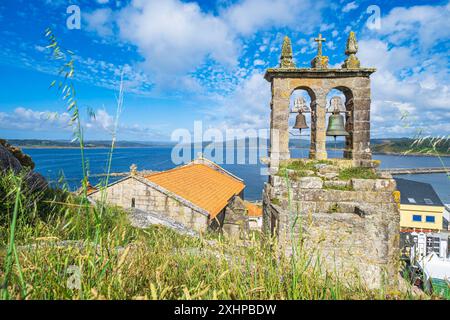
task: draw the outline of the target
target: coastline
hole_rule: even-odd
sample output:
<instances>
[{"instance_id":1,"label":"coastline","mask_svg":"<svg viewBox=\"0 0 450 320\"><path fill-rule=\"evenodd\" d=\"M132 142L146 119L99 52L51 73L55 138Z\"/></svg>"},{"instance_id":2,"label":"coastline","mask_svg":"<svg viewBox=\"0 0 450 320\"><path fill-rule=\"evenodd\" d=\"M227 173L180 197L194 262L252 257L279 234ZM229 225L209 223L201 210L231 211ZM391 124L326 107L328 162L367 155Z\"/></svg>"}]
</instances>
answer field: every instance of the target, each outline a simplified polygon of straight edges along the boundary
<instances>
[{"instance_id":1,"label":"coastline","mask_svg":"<svg viewBox=\"0 0 450 320\"><path fill-rule=\"evenodd\" d=\"M79 147L59 146L16 146L22 149L70 149L78 150L81 148ZM118 147L114 147L114 149L132 149L161 148L166 147L168 148L173 146L166 145L162 145L160 146L132 146L124 147L120 146ZM97 146L93 147L85 146L84 149L109 149L112 147L108 146Z\"/></svg>"},{"instance_id":2,"label":"coastline","mask_svg":"<svg viewBox=\"0 0 450 320\"><path fill-rule=\"evenodd\" d=\"M450 157L450 154L437 154L419 153L414 153L396 152L372 152L372 154L385 155L405 156L410 156L429 157Z\"/></svg>"},{"instance_id":3,"label":"coastline","mask_svg":"<svg viewBox=\"0 0 450 320\"><path fill-rule=\"evenodd\" d=\"M450 157L450 154L439 154L417 153L393 152L372 152L372 154L384 155L407 156L431 157ZM64 146L22 146L18 145L19 148L24 149L80 149L80 147ZM117 146L113 149L137 149L158 148L169 148L174 146L168 145L157 145L153 146ZM110 146L95 146L91 147L89 146L85 146L84 149L110 149Z\"/></svg>"}]
</instances>

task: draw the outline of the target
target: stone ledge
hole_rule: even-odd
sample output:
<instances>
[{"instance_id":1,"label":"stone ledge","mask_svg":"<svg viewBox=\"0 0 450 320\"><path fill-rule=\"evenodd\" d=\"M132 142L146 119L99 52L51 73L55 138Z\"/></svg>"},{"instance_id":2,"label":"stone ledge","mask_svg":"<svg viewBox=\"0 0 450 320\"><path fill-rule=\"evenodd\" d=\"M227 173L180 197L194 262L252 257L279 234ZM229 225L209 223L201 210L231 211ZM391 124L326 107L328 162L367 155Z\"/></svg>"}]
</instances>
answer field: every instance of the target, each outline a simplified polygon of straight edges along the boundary
<instances>
[{"instance_id":1,"label":"stone ledge","mask_svg":"<svg viewBox=\"0 0 450 320\"><path fill-rule=\"evenodd\" d=\"M304 68L270 68L267 69L264 77L267 81L271 82L273 78L325 78L364 77L368 77L377 70L374 68L344 69L326 69Z\"/></svg>"},{"instance_id":2,"label":"stone ledge","mask_svg":"<svg viewBox=\"0 0 450 320\"><path fill-rule=\"evenodd\" d=\"M355 179L351 179L351 185L355 191L395 191L396 189L396 184L394 179L357 179L353 178Z\"/></svg>"}]
</instances>

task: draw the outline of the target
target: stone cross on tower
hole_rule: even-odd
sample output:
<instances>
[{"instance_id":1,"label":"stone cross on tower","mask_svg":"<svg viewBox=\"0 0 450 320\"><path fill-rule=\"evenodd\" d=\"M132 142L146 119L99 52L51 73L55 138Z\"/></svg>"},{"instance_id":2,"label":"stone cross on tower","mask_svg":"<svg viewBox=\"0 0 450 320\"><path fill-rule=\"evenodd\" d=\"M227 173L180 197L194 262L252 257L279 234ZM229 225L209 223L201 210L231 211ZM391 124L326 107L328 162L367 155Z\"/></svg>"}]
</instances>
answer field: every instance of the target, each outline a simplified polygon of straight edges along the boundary
<instances>
[{"instance_id":1,"label":"stone cross on tower","mask_svg":"<svg viewBox=\"0 0 450 320\"><path fill-rule=\"evenodd\" d=\"M322 38L322 34L321 36L320 32L318 38L315 38L314 41L317 42L318 42L318 52L317 56L322 56L322 42L325 42L326 40L326 38Z\"/></svg>"},{"instance_id":2,"label":"stone cross on tower","mask_svg":"<svg viewBox=\"0 0 450 320\"><path fill-rule=\"evenodd\" d=\"M319 34L318 38L315 38L314 41L318 42L318 51L317 55L311 62L311 64L312 68L317 69L327 69L328 67L328 63L329 59L327 56L323 56L322 53L322 42L326 42L326 38L322 38L322 34Z\"/></svg>"}]
</instances>

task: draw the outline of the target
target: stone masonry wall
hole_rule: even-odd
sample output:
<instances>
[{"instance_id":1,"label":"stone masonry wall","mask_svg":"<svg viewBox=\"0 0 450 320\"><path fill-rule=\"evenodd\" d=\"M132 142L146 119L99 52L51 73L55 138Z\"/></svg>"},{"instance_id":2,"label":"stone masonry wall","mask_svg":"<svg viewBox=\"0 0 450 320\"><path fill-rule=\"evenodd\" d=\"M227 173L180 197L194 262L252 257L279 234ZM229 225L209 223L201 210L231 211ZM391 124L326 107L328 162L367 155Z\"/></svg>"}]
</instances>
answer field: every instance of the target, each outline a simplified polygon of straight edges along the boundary
<instances>
[{"instance_id":1,"label":"stone masonry wall","mask_svg":"<svg viewBox=\"0 0 450 320\"><path fill-rule=\"evenodd\" d=\"M304 240L304 249L311 253L316 252L321 259L323 268L331 272L337 272L341 275L346 274L357 274L370 288L376 288L386 284L392 284L397 277L398 267L399 210L393 196L396 187L394 179L353 179L347 183L351 186L351 190L337 190L329 189L330 185L325 179L318 177L304 177L297 179L288 179L275 175L271 175L270 180L265 187L263 197L264 208L263 227L266 233L277 233L280 245L288 254L292 254L291 232L297 244L300 237ZM292 224L294 220L298 221L292 230ZM339 185L340 181L334 181L335 186Z\"/></svg>"},{"instance_id":2,"label":"stone masonry wall","mask_svg":"<svg viewBox=\"0 0 450 320\"><path fill-rule=\"evenodd\" d=\"M145 211L161 213L167 215L176 221L183 224L187 227L199 232L203 232L207 229L209 220L208 216L189 207L177 200L148 185L145 184L134 178L129 178L110 186L106 192L107 202L116 205L120 206L126 209L131 208L133 197L135 200L135 208ZM95 200L100 200L101 196L101 192L96 192L89 197Z\"/></svg>"}]
</instances>

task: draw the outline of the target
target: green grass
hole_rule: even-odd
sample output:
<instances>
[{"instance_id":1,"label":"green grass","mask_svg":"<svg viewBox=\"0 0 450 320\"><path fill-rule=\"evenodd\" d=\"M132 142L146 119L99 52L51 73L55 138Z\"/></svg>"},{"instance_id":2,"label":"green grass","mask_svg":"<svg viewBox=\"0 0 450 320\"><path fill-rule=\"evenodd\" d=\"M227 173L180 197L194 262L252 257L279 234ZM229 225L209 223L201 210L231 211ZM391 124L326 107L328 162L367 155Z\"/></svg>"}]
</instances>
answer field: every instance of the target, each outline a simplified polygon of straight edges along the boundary
<instances>
[{"instance_id":1,"label":"green grass","mask_svg":"<svg viewBox=\"0 0 450 320\"><path fill-rule=\"evenodd\" d=\"M332 161L322 160L318 160L314 161L310 160L295 160L290 162L281 164L279 170L278 175L284 177L285 177L287 170L293 170L294 174L289 176L294 179L307 176L306 171L312 171L316 174L318 170L315 165L322 164L332 164Z\"/></svg>"},{"instance_id":2,"label":"green grass","mask_svg":"<svg viewBox=\"0 0 450 320\"><path fill-rule=\"evenodd\" d=\"M195 238L181 235L162 227L154 227L144 230L136 229L130 226L125 212L115 207L104 206L100 230L96 224L95 212L101 209L98 205L89 205L83 215L78 214L79 199L71 194L53 191L33 200L33 205L15 205L17 188L1 189L2 204L10 207L10 211L3 211L4 218L0 228L0 280L9 279L6 289L8 299L357 299L412 298L411 295L369 289L358 283L350 284L349 278L340 278L322 272L319 266L311 262L311 255L299 248L295 261L273 249L276 245L273 238L255 237L245 245L220 237L205 237ZM14 243L17 250L17 261L9 254L11 229L14 225L11 220L16 212L15 239ZM74 268L80 271L80 289L73 289L70 285ZM20 189L23 204L27 190ZM0 177L0 181L11 179L11 175Z\"/></svg>"},{"instance_id":3,"label":"green grass","mask_svg":"<svg viewBox=\"0 0 450 320\"><path fill-rule=\"evenodd\" d=\"M378 177L376 173L373 169L369 168L356 167L353 167L349 168L341 169L338 176L340 180L349 180L353 178L360 179L377 179Z\"/></svg>"}]
</instances>

